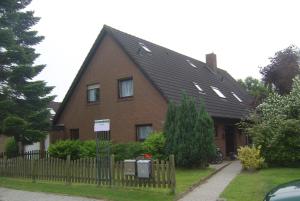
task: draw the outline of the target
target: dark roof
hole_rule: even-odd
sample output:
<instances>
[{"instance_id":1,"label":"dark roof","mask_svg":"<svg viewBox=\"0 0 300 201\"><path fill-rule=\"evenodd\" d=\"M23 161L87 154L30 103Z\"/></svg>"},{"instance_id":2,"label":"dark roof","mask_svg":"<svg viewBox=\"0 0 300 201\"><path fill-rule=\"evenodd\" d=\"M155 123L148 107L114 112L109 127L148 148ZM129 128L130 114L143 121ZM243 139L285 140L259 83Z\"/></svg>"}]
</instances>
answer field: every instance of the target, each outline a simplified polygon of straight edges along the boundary
<instances>
[{"instance_id":1,"label":"dark roof","mask_svg":"<svg viewBox=\"0 0 300 201\"><path fill-rule=\"evenodd\" d=\"M60 102L51 101L49 104L49 108L53 109L56 113L57 112L59 107L60 107L61 102L60 104Z\"/></svg>"},{"instance_id":2,"label":"dark roof","mask_svg":"<svg viewBox=\"0 0 300 201\"><path fill-rule=\"evenodd\" d=\"M145 76L162 95L168 101L179 102L182 96L183 91L189 95L193 96L197 99L203 99L207 110L211 116L225 118L240 119L246 116L249 111L252 98L248 94L226 71L219 68L215 71L202 62L171 50L147 41L120 31L105 25L96 40L73 82L58 112L55 117L54 121L56 121L61 113L73 90L79 81L81 76L105 34L111 35L124 51L139 68ZM211 88L211 86L218 88L226 97L225 99L220 98ZM203 90L205 94L200 94L192 82L197 82ZM244 101L240 103L231 93L233 92ZM142 48L140 42L152 51L149 53ZM192 67L186 60L189 60L198 67L196 68Z\"/></svg>"}]
</instances>

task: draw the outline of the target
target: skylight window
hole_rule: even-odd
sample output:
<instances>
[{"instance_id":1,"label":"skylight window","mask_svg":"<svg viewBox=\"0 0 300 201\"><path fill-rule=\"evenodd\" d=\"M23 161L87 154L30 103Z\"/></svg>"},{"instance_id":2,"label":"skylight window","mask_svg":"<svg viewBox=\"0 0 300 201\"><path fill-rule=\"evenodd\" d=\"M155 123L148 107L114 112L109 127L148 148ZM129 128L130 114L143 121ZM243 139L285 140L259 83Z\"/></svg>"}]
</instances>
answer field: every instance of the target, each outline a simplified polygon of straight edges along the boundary
<instances>
[{"instance_id":1,"label":"skylight window","mask_svg":"<svg viewBox=\"0 0 300 201\"><path fill-rule=\"evenodd\" d=\"M146 52L151 53L152 51L144 44L140 42L139 43L139 44Z\"/></svg>"},{"instance_id":2,"label":"skylight window","mask_svg":"<svg viewBox=\"0 0 300 201\"><path fill-rule=\"evenodd\" d=\"M186 60L189 64L190 65L195 68L196 68L198 67L189 60Z\"/></svg>"},{"instance_id":3,"label":"skylight window","mask_svg":"<svg viewBox=\"0 0 300 201\"><path fill-rule=\"evenodd\" d=\"M240 102L243 102L243 100L237 96L234 92L231 92L234 97Z\"/></svg>"},{"instance_id":4,"label":"skylight window","mask_svg":"<svg viewBox=\"0 0 300 201\"><path fill-rule=\"evenodd\" d=\"M200 93L204 93L203 89L200 87L198 83L194 82L193 83L196 88L197 88Z\"/></svg>"},{"instance_id":5,"label":"skylight window","mask_svg":"<svg viewBox=\"0 0 300 201\"><path fill-rule=\"evenodd\" d=\"M220 97L222 98L226 98L226 97L218 88L211 86L211 87L216 94Z\"/></svg>"}]
</instances>

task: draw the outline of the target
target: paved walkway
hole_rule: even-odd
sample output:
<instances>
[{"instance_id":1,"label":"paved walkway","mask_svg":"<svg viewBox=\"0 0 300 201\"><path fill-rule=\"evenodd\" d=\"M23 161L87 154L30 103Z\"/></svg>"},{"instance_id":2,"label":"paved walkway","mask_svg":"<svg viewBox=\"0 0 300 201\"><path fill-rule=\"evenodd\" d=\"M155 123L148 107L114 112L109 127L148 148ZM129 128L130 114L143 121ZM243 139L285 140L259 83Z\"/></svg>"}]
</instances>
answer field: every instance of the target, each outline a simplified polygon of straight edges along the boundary
<instances>
[{"instance_id":1,"label":"paved walkway","mask_svg":"<svg viewBox=\"0 0 300 201\"><path fill-rule=\"evenodd\" d=\"M219 197L219 196L230 182L230 181L234 179L237 174L239 174L242 168L240 162L238 161L234 161L229 165L213 176L204 183L199 186L179 200L182 201L216 201Z\"/></svg>"},{"instance_id":2,"label":"paved walkway","mask_svg":"<svg viewBox=\"0 0 300 201\"><path fill-rule=\"evenodd\" d=\"M48 193L32 192L23 191L19 190L15 190L1 187L0 190L0 201L100 201L102 200L91 199L82 197L78 197L61 195L52 194Z\"/></svg>"}]
</instances>

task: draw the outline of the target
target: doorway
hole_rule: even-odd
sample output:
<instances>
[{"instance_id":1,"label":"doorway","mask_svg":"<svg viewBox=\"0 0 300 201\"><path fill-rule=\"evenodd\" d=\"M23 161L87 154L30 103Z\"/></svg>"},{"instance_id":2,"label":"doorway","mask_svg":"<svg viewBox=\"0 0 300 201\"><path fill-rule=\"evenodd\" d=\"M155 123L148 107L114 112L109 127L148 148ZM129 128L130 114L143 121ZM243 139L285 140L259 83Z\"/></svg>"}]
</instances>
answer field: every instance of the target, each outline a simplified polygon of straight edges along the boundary
<instances>
[{"instance_id":1,"label":"doorway","mask_svg":"<svg viewBox=\"0 0 300 201\"><path fill-rule=\"evenodd\" d=\"M236 151L235 149L236 147L235 132L234 133L235 129L234 126L228 125L230 126L225 126L225 137L226 149L226 153L227 157L231 153Z\"/></svg>"}]
</instances>

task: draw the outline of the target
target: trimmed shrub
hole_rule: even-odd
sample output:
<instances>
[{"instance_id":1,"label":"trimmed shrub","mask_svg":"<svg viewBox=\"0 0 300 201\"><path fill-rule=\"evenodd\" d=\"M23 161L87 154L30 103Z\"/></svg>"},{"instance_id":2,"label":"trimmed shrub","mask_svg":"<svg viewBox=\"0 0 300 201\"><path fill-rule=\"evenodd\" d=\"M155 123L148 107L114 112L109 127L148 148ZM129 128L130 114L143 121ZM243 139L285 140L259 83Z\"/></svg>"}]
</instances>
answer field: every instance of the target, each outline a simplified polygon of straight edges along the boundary
<instances>
[{"instance_id":1,"label":"trimmed shrub","mask_svg":"<svg viewBox=\"0 0 300 201\"><path fill-rule=\"evenodd\" d=\"M165 144L166 140L165 135L161 132L157 132L159 133L152 133L143 143L143 145L145 153L150 153L153 157L153 159L165 159L167 158L165 152Z\"/></svg>"},{"instance_id":2,"label":"trimmed shrub","mask_svg":"<svg viewBox=\"0 0 300 201\"><path fill-rule=\"evenodd\" d=\"M253 146L253 147L246 146L244 147L240 147L238 150L238 158L241 162L244 170L254 170L262 168L264 164L264 158L261 157L260 148L260 147L257 148Z\"/></svg>"},{"instance_id":3,"label":"trimmed shrub","mask_svg":"<svg viewBox=\"0 0 300 201\"><path fill-rule=\"evenodd\" d=\"M145 153L143 148L143 144L138 142L134 142L132 143L114 144L112 146L112 153L115 154L115 160L118 161L124 160L127 159L133 159Z\"/></svg>"},{"instance_id":4,"label":"trimmed shrub","mask_svg":"<svg viewBox=\"0 0 300 201\"><path fill-rule=\"evenodd\" d=\"M77 140L76 141L72 140L61 140L63 141L59 141L54 144L51 144L48 149L48 151L51 157L61 158L62 159L66 159L68 155L70 155L72 160L79 159L80 157L80 146L83 143Z\"/></svg>"},{"instance_id":5,"label":"trimmed shrub","mask_svg":"<svg viewBox=\"0 0 300 201\"><path fill-rule=\"evenodd\" d=\"M9 138L6 142L5 147L5 151L8 158L10 158L18 156L18 145L15 140L14 138Z\"/></svg>"}]
</instances>

